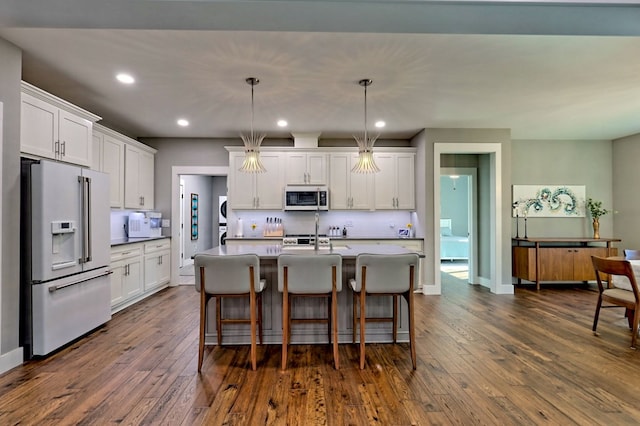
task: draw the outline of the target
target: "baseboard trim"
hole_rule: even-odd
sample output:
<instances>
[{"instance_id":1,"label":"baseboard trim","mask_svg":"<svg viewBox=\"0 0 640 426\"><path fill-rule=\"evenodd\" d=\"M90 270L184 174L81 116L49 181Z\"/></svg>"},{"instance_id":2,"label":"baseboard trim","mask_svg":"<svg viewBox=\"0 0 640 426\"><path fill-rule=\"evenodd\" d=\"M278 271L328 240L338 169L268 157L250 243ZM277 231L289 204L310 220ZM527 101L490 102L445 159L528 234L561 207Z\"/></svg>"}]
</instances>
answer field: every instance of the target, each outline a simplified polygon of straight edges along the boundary
<instances>
[{"instance_id":1,"label":"baseboard trim","mask_svg":"<svg viewBox=\"0 0 640 426\"><path fill-rule=\"evenodd\" d=\"M0 374L10 370L22 364L24 358L23 349L24 348L20 347L4 354L0 355Z\"/></svg>"}]
</instances>

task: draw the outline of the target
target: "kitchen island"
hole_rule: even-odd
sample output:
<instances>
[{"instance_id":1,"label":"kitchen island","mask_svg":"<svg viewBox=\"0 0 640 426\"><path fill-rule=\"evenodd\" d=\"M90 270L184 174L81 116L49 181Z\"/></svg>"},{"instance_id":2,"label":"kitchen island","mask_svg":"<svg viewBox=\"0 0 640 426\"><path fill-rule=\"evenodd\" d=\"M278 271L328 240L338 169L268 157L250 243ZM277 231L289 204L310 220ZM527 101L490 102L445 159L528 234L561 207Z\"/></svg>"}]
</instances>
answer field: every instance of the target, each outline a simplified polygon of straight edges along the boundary
<instances>
[{"instance_id":1,"label":"kitchen island","mask_svg":"<svg viewBox=\"0 0 640 426\"><path fill-rule=\"evenodd\" d=\"M353 295L347 281L355 276L355 260L359 253L384 254L397 254L413 252L400 246L388 244L334 246L333 248L322 248L316 251L310 246L288 248L274 242L274 244L235 244L217 247L200 253L221 256L240 254L255 254L260 257L260 276L268 281L263 296L263 344L282 344L282 294L278 291L277 258L281 253L302 254L313 254L338 253L343 257L342 276L342 291L338 293L338 325L339 343L352 343L352 312ZM307 324L296 324L291 331L291 343L298 344L328 343L327 327L323 324L311 323ZM328 309L328 300L324 298L294 298L292 306L292 315L296 318L311 318L324 315ZM249 327L242 324L228 324L223 327L223 344L248 344L250 340ZM393 311L391 295L367 298L367 316L391 317ZM224 298L222 309L224 318L248 318L249 314L248 299ZM366 334L366 341L370 343L392 342L391 323L367 323ZM398 330L398 342L409 342L407 308L405 300L400 298ZM207 344L214 344L217 340L215 322L215 304L210 302L205 340Z\"/></svg>"}]
</instances>

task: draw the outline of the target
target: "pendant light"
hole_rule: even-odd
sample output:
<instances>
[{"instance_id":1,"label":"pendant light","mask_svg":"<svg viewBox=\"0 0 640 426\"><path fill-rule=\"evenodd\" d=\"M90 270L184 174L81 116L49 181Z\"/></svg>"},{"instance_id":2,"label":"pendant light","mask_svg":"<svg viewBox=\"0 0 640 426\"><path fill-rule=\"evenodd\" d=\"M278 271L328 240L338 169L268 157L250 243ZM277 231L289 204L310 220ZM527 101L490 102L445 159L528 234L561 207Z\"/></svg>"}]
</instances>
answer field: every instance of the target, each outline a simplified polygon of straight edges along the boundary
<instances>
[{"instance_id":1,"label":"pendant light","mask_svg":"<svg viewBox=\"0 0 640 426\"><path fill-rule=\"evenodd\" d=\"M245 148L245 159L239 171L247 173L262 173L267 171L260 160L259 152L259 148L266 135L264 134L254 135L254 87L259 83L259 79L254 77L250 77L245 80L251 87L251 133L248 135L241 135Z\"/></svg>"},{"instance_id":2,"label":"pendant light","mask_svg":"<svg viewBox=\"0 0 640 426\"><path fill-rule=\"evenodd\" d=\"M351 171L354 173L375 173L381 171L376 164L373 155L373 146L379 135L373 137L369 137L367 131L367 87L372 84L372 79L361 79L358 84L364 88L364 133L363 137L358 136L354 136L359 149L358 161Z\"/></svg>"}]
</instances>

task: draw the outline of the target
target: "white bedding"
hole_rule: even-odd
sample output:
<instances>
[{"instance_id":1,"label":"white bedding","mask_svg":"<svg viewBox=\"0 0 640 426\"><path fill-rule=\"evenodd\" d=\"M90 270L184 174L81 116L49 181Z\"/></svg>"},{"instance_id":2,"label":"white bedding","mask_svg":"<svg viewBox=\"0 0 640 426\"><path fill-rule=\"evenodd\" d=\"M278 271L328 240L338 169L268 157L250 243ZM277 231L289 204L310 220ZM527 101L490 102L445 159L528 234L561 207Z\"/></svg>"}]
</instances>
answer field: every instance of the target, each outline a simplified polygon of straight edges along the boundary
<instances>
[{"instance_id":1,"label":"white bedding","mask_svg":"<svg viewBox=\"0 0 640 426\"><path fill-rule=\"evenodd\" d=\"M446 260L457 260L468 259L469 253L468 254L469 241L468 237L456 236L441 236L441 259Z\"/></svg>"},{"instance_id":2,"label":"white bedding","mask_svg":"<svg viewBox=\"0 0 640 426\"><path fill-rule=\"evenodd\" d=\"M440 237L441 245L440 256L442 260L467 260L469 256L469 238L465 236L458 236L452 235L451 228L451 219L440 219L440 229L441 239Z\"/></svg>"}]
</instances>

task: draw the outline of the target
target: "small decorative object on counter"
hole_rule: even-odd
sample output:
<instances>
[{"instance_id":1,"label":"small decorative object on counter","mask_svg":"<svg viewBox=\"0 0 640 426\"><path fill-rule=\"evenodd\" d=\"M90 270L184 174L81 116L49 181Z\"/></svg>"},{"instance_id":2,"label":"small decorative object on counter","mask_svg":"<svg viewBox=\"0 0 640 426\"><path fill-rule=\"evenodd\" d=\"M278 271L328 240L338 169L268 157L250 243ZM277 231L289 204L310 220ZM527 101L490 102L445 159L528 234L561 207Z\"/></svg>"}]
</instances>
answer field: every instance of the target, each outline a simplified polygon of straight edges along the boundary
<instances>
[{"instance_id":1,"label":"small decorative object on counter","mask_svg":"<svg viewBox=\"0 0 640 426\"><path fill-rule=\"evenodd\" d=\"M588 208L593 221L592 226L593 224L593 239L600 239L599 228L599 217L605 215L611 211L602 207L602 201L598 201L591 199L593 198L588 198L587 203Z\"/></svg>"},{"instance_id":2,"label":"small decorative object on counter","mask_svg":"<svg viewBox=\"0 0 640 426\"><path fill-rule=\"evenodd\" d=\"M408 237L410 237L410 238L414 236L413 233L413 227L412 223L408 223L407 225L408 233Z\"/></svg>"}]
</instances>

